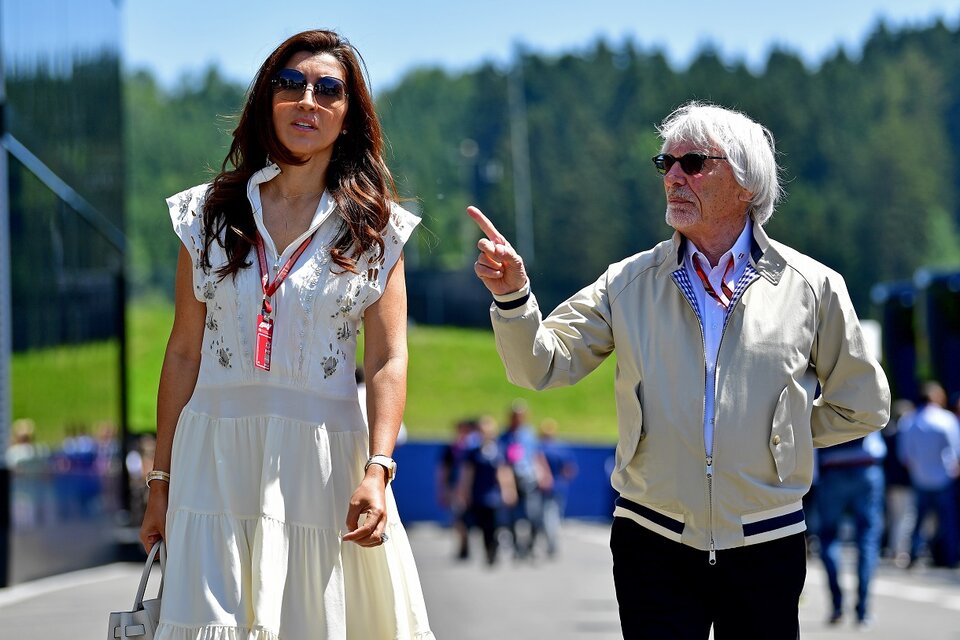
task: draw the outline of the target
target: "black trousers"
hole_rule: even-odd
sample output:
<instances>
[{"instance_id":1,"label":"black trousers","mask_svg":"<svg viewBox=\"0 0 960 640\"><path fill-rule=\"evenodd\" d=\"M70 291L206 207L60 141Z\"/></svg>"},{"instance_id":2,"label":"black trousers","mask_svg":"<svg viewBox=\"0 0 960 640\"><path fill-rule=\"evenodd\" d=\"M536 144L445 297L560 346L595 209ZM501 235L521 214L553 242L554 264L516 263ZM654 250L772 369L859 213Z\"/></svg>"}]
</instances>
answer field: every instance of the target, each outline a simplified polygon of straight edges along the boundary
<instances>
[{"instance_id":1,"label":"black trousers","mask_svg":"<svg viewBox=\"0 0 960 640\"><path fill-rule=\"evenodd\" d=\"M646 529L629 519L616 517L612 528L611 543L614 577L624 640L707 640L712 624L715 640L796 640L799 636L798 606L806 574L806 554L804 534L800 533L769 542L716 552L716 565L708 564L708 553L672 541Z\"/></svg>"}]
</instances>

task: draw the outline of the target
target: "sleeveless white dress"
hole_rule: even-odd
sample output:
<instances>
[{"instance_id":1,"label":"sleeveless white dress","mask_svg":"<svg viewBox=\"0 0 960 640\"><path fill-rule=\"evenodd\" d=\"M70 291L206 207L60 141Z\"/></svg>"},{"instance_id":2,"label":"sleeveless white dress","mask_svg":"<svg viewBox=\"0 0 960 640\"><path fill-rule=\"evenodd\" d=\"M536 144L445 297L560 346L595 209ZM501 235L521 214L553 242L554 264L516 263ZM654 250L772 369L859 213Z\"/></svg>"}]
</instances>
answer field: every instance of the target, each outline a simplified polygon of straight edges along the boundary
<instances>
[{"instance_id":1,"label":"sleeveless white dress","mask_svg":"<svg viewBox=\"0 0 960 640\"><path fill-rule=\"evenodd\" d=\"M192 257L195 295L207 308L199 376L193 396L182 411L174 437L166 534L168 557L158 640L369 640L432 639L414 560L389 486L386 492L389 541L373 549L342 542L349 498L363 477L369 436L358 402L354 372L357 332L365 309L381 295L388 274L419 219L395 205L385 232L385 263L372 265L368 255L359 258L356 273L332 273L328 250L341 229L333 198L324 193L309 230L279 256L262 220L259 185L281 173L273 163L250 177L248 194L273 274L315 229L316 235L272 300L275 319L271 371L254 367L256 323L262 297L255 249L249 256L252 266L220 281L214 270L226 260L224 250L213 242L210 269L203 269L199 257L203 247L202 208L208 185L200 185L167 199L175 230Z\"/></svg>"}]
</instances>

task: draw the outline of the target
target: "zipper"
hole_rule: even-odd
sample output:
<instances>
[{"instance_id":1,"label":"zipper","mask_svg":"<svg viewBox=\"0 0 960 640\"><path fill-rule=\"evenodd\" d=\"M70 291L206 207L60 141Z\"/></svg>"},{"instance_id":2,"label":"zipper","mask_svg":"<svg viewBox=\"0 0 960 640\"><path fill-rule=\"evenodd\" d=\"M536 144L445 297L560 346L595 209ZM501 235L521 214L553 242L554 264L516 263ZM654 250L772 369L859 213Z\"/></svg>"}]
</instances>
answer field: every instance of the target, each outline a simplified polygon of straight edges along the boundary
<instances>
[{"instance_id":1,"label":"zipper","mask_svg":"<svg viewBox=\"0 0 960 640\"><path fill-rule=\"evenodd\" d=\"M706 474L708 498L709 546L708 562L711 566L716 564L716 551L714 535L713 516L713 453L717 440L716 430L717 392L719 376L719 358L729 321L735 310L734 306L725 315L721 335L717 345L717 354L714 369L714 383L713 394L714 398L713 413L711 417L711 428L713 432L713 440L710 452L706 453ZM704 342L704 375L706 380L706 351L705 336L701 325L701 335ZM731 297L730 304L732 306L740 299ZM757 278L753 278L747 285L748 288ZM704 409L703 414L705 414L705 395L704 398Z\"/></svg>"},{"instance_id":2,"label":"zipper","mask_svg":"<svg viewBox=\"0 0 960 640\"><path fill-rule=\"evenodd\" d=\"M710 542L709 543L709 556L708 561L711 566L716 564L716 553L715 542L713 532L713 515L712 511L713 493L713 460L712 455L706 455L706 476L708 495L708 515Z\"/></svg>"},{"instance_id":3,"label":"zipper","mask_svg":"<svg viewBox=\"0 0 960 640\"><path fill-rule=\"evenodd\" d=\"M708 563L712 566L717 564L713 517L713 449L716 443L716 426L715 417L717 405L716 398L717 392L719 356L729 320L734 310L730 310L725 316L720 338L717 347L717 357L714 370L714 414L711 418L711 427L714 431L713 444L710 452L706 452L706 444L703 432L701 430L701 437L705 454L705 476L707 488L707 528L709 536ZM703 324L704 320L700 315L696 305L683 293L683 289L674 280L674 284L680 289L682 295L697 317L703 351L704 393L701 414L706 420L706 381L707 377L706 360L706 345ZM745 288L749 287L758 278L753 278ZM730 304L734 305L734 299L730 299Z\"/></svg>"},{"instance_id":4,"label":"zipper","mask_svg":"<svg viewBox=\"0 0 960 640\"><path fill-rule=\"evenodd\" d=\"M701 438L702 448L705 452L706 464L706 471L705 475L707 487L707 529L709 537L708 561L711 566L716 564L716 552L713 525L713 511L712 507L713 497L713 461L712 452L706 452L706 444L702 424L706 417L706 386L707 376L705 335L703 325L704 320L694 302L687 297L682 288L674 280L674 284L680 289L682 297L686 300L698 320L697 325L700 333L703 357L703 373L704 387L701 410ZM724 329L721 334L721 344L726 325L725 319ZM716 395L716 377L714 383L714 395Z\"/></svg>"}]
</instances>

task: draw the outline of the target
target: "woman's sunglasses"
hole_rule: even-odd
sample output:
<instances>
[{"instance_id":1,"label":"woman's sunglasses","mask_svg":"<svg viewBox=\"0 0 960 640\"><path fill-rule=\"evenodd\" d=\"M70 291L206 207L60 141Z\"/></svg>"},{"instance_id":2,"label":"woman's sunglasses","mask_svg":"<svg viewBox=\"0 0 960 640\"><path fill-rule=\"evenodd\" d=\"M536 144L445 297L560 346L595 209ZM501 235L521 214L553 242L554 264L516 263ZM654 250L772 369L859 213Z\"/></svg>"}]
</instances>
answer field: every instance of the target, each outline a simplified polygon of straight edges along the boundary
<instances>
[{"instance_id":1,"label":"woman's sunglasses","mask_svg":"<svg viewBox=\"0 0 960 640\"><path fill-rule=\"evenodd\" d=\"M692 152L683 155L679 158L669 154L659 154L653 157L652 160L657 170L661 175L665 175L672 167L675 163L679 162L681 168L686 175L695 175L702 171L705 161L709 159L726 160L726 157L716 156L711 156L700 153Z\"/></svg>"},{"instance_id":2,"label":"woman's sunglasses","mask_svg":"<svg viewBox=\"0 0 960 640\"><path fill-rule=\"evenodd\" d=\"M315 100L329 104L337 103L347 97L346 87L343 81L338 78L330 76L322 76L313 84L308 83L303 73L299 70L286 68L280 71L274 75L271 81L276 96L285 101L299 101L307 89L311 88Z\"/></svg>"}]
</instances>

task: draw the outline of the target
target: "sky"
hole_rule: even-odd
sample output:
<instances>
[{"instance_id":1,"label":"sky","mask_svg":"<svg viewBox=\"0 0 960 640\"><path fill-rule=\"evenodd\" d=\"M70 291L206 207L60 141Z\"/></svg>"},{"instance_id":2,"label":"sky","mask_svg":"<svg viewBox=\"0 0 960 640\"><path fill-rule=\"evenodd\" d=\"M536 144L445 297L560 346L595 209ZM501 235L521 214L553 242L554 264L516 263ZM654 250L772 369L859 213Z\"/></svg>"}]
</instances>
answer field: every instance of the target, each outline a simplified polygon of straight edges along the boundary
<instances>
[{"instance_id":1,"label":"sky","mask_svg":"<svg viewBox=\"0 0 960 640\"><path fill-rule=\"evenodd\" d=\"M479 2L448 0L341 0L337 3L281 0L122 0L124 59L127 69L151 68L165 85L172 85L185 73L196 74L215 62L228 78L248 83L264 58L287 36L307 28L334 28L354 44L366 60L374 93L391 87L413 68L433 65L456 71L471 69L487 61L507 64L518 46L546 55L583 50L601 36L615 45L629 38L645 51L659 48L678 69L686 65L706 44L716 49L726 61L744 60L753 70L761 70L771 48L776 46L800 55L811 68L842 46L855 57L865 37L874 30L882 17L890 27L926 27L939 17L955 29L960 18L960 3L941 0L805 0L798 2L743 0L688 0L684 2L652 2L648 0L486 0Z\"/></svg>"}]
</instances>

